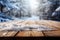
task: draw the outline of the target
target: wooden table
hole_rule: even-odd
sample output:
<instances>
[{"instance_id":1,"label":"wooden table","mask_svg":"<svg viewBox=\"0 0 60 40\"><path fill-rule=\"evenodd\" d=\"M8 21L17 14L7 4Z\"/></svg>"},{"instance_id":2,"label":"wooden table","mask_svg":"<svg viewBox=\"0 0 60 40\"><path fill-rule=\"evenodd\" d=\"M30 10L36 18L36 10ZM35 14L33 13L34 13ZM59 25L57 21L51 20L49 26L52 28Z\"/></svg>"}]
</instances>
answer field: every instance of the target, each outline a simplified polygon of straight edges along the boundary
<instances>
[{"instance_id":1,"label":"wooden table","mask_svg":"<svg viewBox=\"0 0 60 40\"><path fill-rule=\"evenodd\" d=\"M27 31L0 31L0 37L12 37L10 36L15 37L33 37L37 36L35 37L40 36L38 37L45 36L60 36L60 22L47 20L42 20L40 21L25 21L21 22L21 24L25 24L26 26L26 24L33 25L31 24L35 25L34 24L47 26L52 27L50 28L55 28L57 30L53 30L41 31L33 31L35 30ZM20 24L20 22L16 22L16 24Z\"/></svg>"}]
</instances>

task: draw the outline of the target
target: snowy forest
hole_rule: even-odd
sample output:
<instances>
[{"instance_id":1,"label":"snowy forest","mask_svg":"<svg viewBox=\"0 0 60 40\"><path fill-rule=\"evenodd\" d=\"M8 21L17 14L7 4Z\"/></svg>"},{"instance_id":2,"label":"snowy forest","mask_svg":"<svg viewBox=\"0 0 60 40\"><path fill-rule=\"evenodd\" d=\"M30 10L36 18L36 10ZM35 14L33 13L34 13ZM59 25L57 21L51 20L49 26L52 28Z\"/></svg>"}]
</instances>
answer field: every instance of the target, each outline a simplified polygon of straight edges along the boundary
<instances>
[{"instance_id":1,"label":"snowy forest","mask_svg":"<svg viewBox=\"0 0 60 40\"><path fill-rule=\"evenodd\" d=\"M51 20L60 21L60 0L0 0L0 22L5 22L15 20Z\"/></svg>"}]
</instances>

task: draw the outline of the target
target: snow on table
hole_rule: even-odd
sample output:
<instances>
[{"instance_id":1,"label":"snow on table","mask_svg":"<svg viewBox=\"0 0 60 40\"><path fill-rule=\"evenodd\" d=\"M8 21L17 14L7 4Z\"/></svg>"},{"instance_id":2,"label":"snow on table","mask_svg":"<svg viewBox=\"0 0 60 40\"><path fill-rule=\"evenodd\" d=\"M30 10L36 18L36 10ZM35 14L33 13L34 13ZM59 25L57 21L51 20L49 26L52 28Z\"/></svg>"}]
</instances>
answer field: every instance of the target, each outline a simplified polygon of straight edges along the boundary
<instances>
[{"instance_id":1,"label":"snow on table","mask_svg":"<svg viewBox=\"0 0 60 40\"><path fill-rule=\"evenodd\" d=\"M12 30L15 31L23 31L28 30L26 31L30 30L43 31L47 30L45 31L52 30L58 30L52 26L50 28L50 24L49 26L44 26L47 24L45 23L45 25L40 24L42 25L38 24L36 24L36 21L12 21L14 22L10 22L0 23L0 31ZM43 23L46 21L43 22L42 20L42 24Z\"/></svg>"}]
</instances>

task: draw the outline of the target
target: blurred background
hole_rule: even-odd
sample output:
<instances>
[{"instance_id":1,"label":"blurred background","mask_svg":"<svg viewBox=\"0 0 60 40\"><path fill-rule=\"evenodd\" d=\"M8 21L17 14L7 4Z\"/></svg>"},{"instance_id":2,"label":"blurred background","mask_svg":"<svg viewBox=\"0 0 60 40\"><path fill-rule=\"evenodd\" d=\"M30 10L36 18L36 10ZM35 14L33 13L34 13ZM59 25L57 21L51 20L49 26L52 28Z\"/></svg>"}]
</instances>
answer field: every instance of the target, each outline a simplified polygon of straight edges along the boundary
<instances>
[{"instance_id":1,"label":"blurred background","mask_svg":"<svg viewBox=\"0 0 60 40\"><path fill-rule=\"evenodd\" d=\"M4 22L16 20L49 20L60 21L60 0L0 0L0 22Z\"/></svg>"}]
</instances>

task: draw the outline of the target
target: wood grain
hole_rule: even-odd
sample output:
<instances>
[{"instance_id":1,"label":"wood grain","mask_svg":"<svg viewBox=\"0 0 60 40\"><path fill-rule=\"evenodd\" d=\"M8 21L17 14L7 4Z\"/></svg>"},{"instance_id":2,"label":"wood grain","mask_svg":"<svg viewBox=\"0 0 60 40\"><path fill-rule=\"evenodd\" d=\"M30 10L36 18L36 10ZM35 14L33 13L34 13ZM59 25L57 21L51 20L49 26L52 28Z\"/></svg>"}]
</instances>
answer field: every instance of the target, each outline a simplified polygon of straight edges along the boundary
<instances>
[{"instance_id":1,"label":"wood grain","mask_svg":"<svg viewBox=\"0 0 60 40\"><path fill-rule=\"evenodd\" d=\"M44 36L42 32L34 31L21 31L23 32L19 32L16 36L21 37L27 37L32 36L30 37L39 36Z\"/></svg>"},{"instance_id":2,"label":"wood grain","mask_svg":"<svg viewBox=\"0 0 60 40\"><path fill-rule=\"evenodd\" d=\"M44 32L45 36L60 36L60 30L56 31L46 31Z\"/></svg>"},{"instance_id":3,"label":"wood grain","mask_svg":"<svg viewBox=\"0 0 60 40\"><path fill-rule=\"evenodd\" d=\"M14 31L1 31L0 33L0 37L12 37L18 32Z\"/></svg>"}]
</instances>

